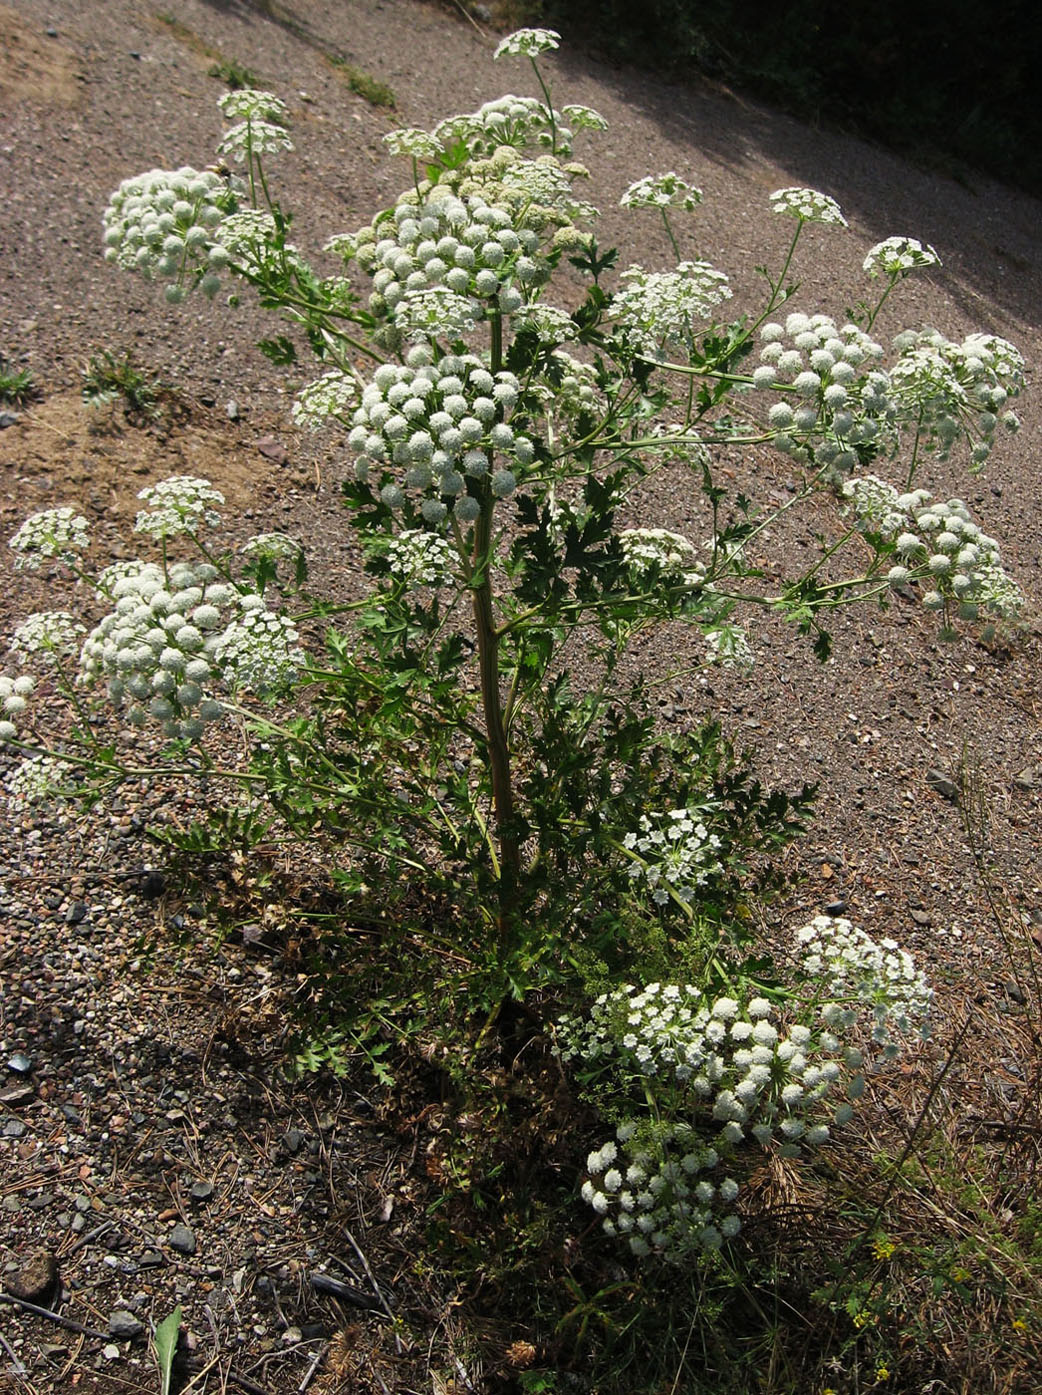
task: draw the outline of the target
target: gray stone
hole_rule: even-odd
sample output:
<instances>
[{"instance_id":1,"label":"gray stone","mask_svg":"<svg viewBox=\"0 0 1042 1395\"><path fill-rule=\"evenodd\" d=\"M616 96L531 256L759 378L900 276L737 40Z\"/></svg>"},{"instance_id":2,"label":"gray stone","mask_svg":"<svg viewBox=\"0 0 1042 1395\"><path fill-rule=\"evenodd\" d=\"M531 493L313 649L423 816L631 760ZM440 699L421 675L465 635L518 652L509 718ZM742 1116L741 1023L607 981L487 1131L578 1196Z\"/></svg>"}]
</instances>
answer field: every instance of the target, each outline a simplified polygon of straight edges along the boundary
<instances>
[{"instance_id":1,"label":"gray stone","mask_svg":"<svg viewBox=\"0 0 1042 1395\"><path fill-rule=\"evenodd\" d=\"M191 1199L196 1202L200 1203L209 1201L212 1197L214 1192L214 1187L212 1183L205 1181L198 1181L191 1186L189 1194Z\"/></svg>"},{"instance_id":2,"label":"gray stone","mask_svg":"<svg viewBox=\"0 0 1042 1395\"><path fill-rule=\"evenodd\" d=\"M959 788L942 770L932 769L927 774L926 781L928 786L942 797L953 802L958 798Z\"/></svg>"},{"instance_id":3,"label":"gray stone","mask_svg":"<svg viewBox=\"0 0 1042 1395\"><path fill-rule=\"evenodd\" d=\"M189 1256L194 1255L196 1248L196 1241L193 1233L184 1223L178 1223L171 1232L168 1241L171 1248L181 1253Z\"/></svg>"},{"instance_id":4,"label":"gray stone","mask_svg":"<svg viewBox=\"0 0 1042 1395\"><path fill-rule=\"evenodd\" d=\"M132 1313L124 1309L113 1311L108 1320L108 1331L111 1336L121 1340L133 1340L144 1333L144 1327L141 1321Z\"/></svg>"}]
</instances>

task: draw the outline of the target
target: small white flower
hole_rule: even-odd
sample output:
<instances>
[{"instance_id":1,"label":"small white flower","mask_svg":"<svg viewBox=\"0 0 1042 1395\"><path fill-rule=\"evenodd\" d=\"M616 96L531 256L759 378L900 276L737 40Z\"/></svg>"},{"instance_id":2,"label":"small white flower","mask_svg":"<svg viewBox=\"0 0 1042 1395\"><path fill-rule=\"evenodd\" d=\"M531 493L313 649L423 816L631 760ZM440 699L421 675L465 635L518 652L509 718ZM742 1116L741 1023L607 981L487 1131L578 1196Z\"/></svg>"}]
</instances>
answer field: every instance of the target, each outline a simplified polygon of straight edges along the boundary
<instances>
[{"instance_id":1,"label":"small white flower","mask_svg":"<svg viewBox=\"0 0 1042 1395\"><path fill-rule=\"evenodd\" d=\"M521 28L509 35L500 42L493 55L494 61L506 56L522 56L532 58L543 52L559 48L561 35L554 30L541 28Z\"/></svg>"},{"instance_id":2,"label":"small white flower","mask_svg":"<svg viewBox=\"0 0 1042 1395\"><path fill-rule=\"evenodd\" d=\"M835 225L848 226L839 206L830 196L808 188L791 187L777 190L770 197L772 211L777 214L793 216L804 222L816 222Z\"/></svg>"}]
</instances>

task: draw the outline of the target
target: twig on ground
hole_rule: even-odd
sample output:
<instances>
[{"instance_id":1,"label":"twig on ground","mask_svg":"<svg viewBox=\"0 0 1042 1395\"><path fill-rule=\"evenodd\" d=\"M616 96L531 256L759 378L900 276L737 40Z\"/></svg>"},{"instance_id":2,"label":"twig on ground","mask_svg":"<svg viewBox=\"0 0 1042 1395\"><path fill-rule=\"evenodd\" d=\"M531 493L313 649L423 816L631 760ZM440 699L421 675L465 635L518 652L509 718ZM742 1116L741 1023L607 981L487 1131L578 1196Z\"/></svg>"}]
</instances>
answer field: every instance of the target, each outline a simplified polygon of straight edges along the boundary
<instances>
[{"instance_id":1,"label":"twig on ground","mask_svg":"<svg viewBox=\"0 0 1042 1395\"><path fill-rule=\"evenodd\" d=\"M15 1305L25 1311L48 1319L65 1328L106 1342L110 1340L110 1334L86 1326L53 1311L6 1293L0 1293L0 1302Z\"/></svg>"},{"instance_id":2,"label":"twig on ground","mask_svg":"<svg viewBox=\"0 0 1042 1395\"><path fill-rule=\"evenodd\" d=\"M298 1395L303 1395L314 1376L328 1348L329 1343L323 1342L316 1352L298 1388Z\"/></svg>"},{"instance_id":3,"label":"twig on ground","mask_svg":"<svg viewBox=\"0 0 1042 1395\"><path fill-rule=\"evenodd\" d=\"M345 1225L344 1233L355 1252L372 1287L374 1293L387 1317L394 1323L394 1315L373 1274L366 1257L349 1229ZM393 1333L396 1351L399 1356L403 1353L400 1338L395 1326Z\"/></svg>"}]
</instances>

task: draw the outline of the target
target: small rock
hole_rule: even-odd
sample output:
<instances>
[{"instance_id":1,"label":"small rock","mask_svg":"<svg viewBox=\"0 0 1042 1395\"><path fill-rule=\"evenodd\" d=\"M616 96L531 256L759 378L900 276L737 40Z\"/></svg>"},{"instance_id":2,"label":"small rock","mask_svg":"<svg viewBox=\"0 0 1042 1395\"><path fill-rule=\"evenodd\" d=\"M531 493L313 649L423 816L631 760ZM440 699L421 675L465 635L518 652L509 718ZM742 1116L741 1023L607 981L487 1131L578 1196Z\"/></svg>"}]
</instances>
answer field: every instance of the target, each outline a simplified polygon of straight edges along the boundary
<instances>
[{"instance_id":1,"label":"small rock","mask_svg":"<svg viewBox=\"0 0 1042 1395\"><path fill-rule=\"evenodd\" d=\"M1022 988L1016 983L1009 981L1002 985L1008 997L1014 1002L1020 1005L1024 1005L1027 1001L1026 996Z\"/></svg>"},{"instance_id":2,"label":"small rock","mask_svg":"<svg viewBox=\"0 0 1042 1395\"><path fill-rule=\"evenodd\" d=\"M4 1124L2 1132L2 1137L13 1139L18 1139L23 1137L27 1131L27 1125L20 1120L9 1120Z\"/></svg>"},{"instance_id":3,"label":"small rock","mask_svg":"<svg viewBox=\"0 0 1042 1395\"><path fill-rule=\"evenodd\" d=\"M14 412L5 410L0 412L0 429L5 429L15 425L21 420L21 414Z\"/></svg>"},{"instance_id":4,"label":"small rock","mask_svg":"<svg viewBox=\"0 0 1042 1395\"><path fill-rule=\"evenodd\" d=\"M47 37L54 38L58 38L58 30L52 27L47 27L45 31Z\"/></svg>"},{"instance_id":5,"label":"small rock","mask_svg":"<svg viewBox=\"0 0 1042 1395\"><path fill-rule=\"evenodd\" d=\"M935 792L945 799L953 802L958 798L959 790L958 785L949 778L942 770L932 769L927 774L926 779L927 785Z\"/></svg>"},{"instance_id":6,"label":"small rock","mask_svg":"<svg viewBox=\"0 0 1042 1395\"><path fill-rule=\"evenodd\" d=\"M214 1192L214 1187L212 1183L205 1181L200 1181L193 1184L189 1193L191 1199L196 1202L205 1202L210 1200Z\"/></svg>"},{"instance_id":7,"label":"small rock","mask_svg":"<svg viewBox=\"0 0 1042 1395\"><path fill-rule=\"evenodd\" d=\"M196 1248L196 1242L193 1232L182 1223L178 1223L171 1232L168 1241L171 1248L181 1253L189 1256L194 1255Z\"/></svg>"},{"instance_id":8,"label":"small rock","mask_svg":"<svg viewBox=\"0 0 1042 1395\"><path fill-rule=\"evenodd\" d=\"M1018 788L1029 790L1034 788L1038 780L1038 773L1034 767L1029 765L1025 767L1013 777L1013 782Z\"/></svg>"},{"instance_id":9,"label":"small rock","mask_svg":"<svg viewBox=\"0 0 1042 1395\"><path fill-rule=\"evenodd\" d=\"M846 912L848 905L846 898L844 897L835 900L827 904L824 909L826 914L832 916L838 916L842 915Z\"/></svg>"},{"instance_id":10,"label":"small rock","mask_svg":"<svg viewBox=\"0 0 1042 1395\"><path fill-rule=\"evenodd\" d=\"M239 404L234 400L229 400L225 408L225 412L227 417L230 421L235 422L239 420L241 415Z\"/></svg>"},{"instance_id":11,"label":"small rock","mask_svg":"<svg viewBox=\"0 0 1042 1395\"><path fill-rule=\"evenodd\" d=\"M165 1262L163 1255L159 1251L152 1249L148 1249L142 1254L139 1261L139 1268L154 1268L161 1267Z\"/></svg>"},{"instance_id":12,"label":"small rock","mask_svg":"<svg viewBox=\"0 0 1042 1395\"><path fill-rule=\"evenodd\" d=\"M142 1322L129 1311L124 1309L115 1311L109 1316L108 1327L109 1335L122 1340L133 1340L141 1335L145 1331Z\"/></svg>"},{"instance_id":13,"label":"small rock","mask_svg":"<svg viewBox=\"0 0 1042 1395\"><path fill-rule=\"evenodd\" d=\"M199 400L202 405L208 408L212 408L216 406L216 399L212 393L201 393Z\"/></svg>"},{"instance_id":14,"label":"small rock","mask_svg":"<svg viewBox=\"0 0 1042 1395\"><path fill-rule=\"evenodd\" d=\"M21 1202L17 1195L11 1194L4 1197L1 1204L3 1210L8 1213L15 1214L21 1210Z\"/></svg>"},{"instance_id":15,"label":"small rock","mask_svg":"<svg viewBox=\"0 0 1042 1395\"><path fill-rule=\"evenodd\" d=\"M29 1102L35 1096L35 1087L30 1083L21 1083L0 1089L0 1104L8 1107Z\"/></svg>"},{"instance_id":16,"label":"small rock","mask_svg":"<svg viewBox=\"0 0 1042 1395\"><path fill-rule=\"evenodd\" d=\"M31 1258L13 1274L6 1275L5 1287L12 1296L28 1302L40 1303L50 1294L57 1284L58 1276L58 1266L55 1256L47 1252L41 1252Z\"/></svg>"},{"instance_id":17,"label":"small rock","mask_svg":"<svg viewBox=\"0 0 1042 1395\"><path fill-rule=\"evenodd\" d=\"M259 439L256 443L256 449L267 459L280 466L287 464L289 459L289 453L285 445L274 437L269 436Z\"/></svg>"},{"instance_id":18,"label":"small rock","mask_svg":"<svg viewBox=\"0 0 1042 1395\"><path fill-rule=\"evenodd\" d=\"M289 1128L283 1136L283 1143L287 1151L291 1154L295 1154L299 1151L303 1138L301 1131L295 1128Z\"/></svg>"},{"instance_id":19,"label":"small rock","mask_svg":"<svg viewBox=\"0 0 1042 1395\"><path fill-rule=\"evenodd\" d=\"M927 927L932 926L933 922L932 917L929 912L919 909L913 908L910 912L911 918L916 925L923 927Z\"/></svg>"},{"instance_id":20,"label":"small rock","mask_svg":"<svg viewBox=\"0 0 1042 1395\"><path fill-rule=\"evenodd\" d=\"M103 1349L103 1355L106 1360L115 1360L119 1358L120 1354L120 1350L118 1346L112 1343L108 1343Z\"/></svg>"},{"instance_id":21,"label":"small rock","mask_svg":"<svg viewBox=\"0 0 1042 1395\"><path fill-rule=\"evenodd\" d=\"M281 1335L281 1340L287 1344L298 1344L302 1339L302 1332L300 1327L296 1326L289 1326Z\"/></svg>"},{"instance_id":22,"label":"small rock","mask_svg":"<svg viewBox=\"0 0 1042 1395\"><path fill-rule=\"evenodd\" d=\"M163 872L157 869L147 869L143 875L139 887L140 894L146 899L155 900L162 896L166 888L166 880Z\"/></svg>"},{"instance_id":23,"label":"small rock","mask_svg":"<svg viewBox=\"0 0 1042 1395\"><path fill-rule=\"evenodd\" d=\"M32 1069L33 1063L30 1057L23 1052L16 1052L7 1060L7 1065L10 1070L18 1074L26 1074Z\"/></svg>"},{"instance_id":24,"label":"small rock","mask_svg":"<svg viewBox=\"0 0 1042 1395\"><path fill-rule=\"evenodd\" d=\"M66 924L79 924L85 919L88 913L88 908L85 902L79 901L73 901L66 911L64 919Z\"/></svg>"}]
</instances>

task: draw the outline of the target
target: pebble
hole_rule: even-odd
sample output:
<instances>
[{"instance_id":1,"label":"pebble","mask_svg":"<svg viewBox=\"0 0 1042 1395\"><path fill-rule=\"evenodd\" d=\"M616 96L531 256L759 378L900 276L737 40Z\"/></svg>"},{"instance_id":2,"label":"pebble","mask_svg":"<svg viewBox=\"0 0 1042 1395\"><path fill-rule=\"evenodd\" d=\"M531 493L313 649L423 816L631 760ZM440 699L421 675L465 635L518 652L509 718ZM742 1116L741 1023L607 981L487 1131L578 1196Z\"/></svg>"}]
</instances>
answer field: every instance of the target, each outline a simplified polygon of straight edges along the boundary
<instances>
[{"instance_id":1,"label":"pebble","mask_svg":"<svg viewBox=\"0 0 1042 1395\"><path fill-rule=\"evenodd\" d=\"M31 1058L23 1052L16 1052L7 1060L7 1065L10 1070L18 1074L26 1074L32 1069L33 1063Z\"/></svg>"},{"instance_id":2,"label":"pebble","mask_svg":"<svg viewBox=\"0 0 1042 1395\"><path fill-rule=\"evenodd\" d=\"M204 1181L200 1181L193 1184L189 1193L190 1197L193 1201L202 1203L210 1200L214 1192L214 1187L212 1183Z\"/></svg>"},{"instance_id":3,"label":"pebble","mask_svg":"<svg viewBox=\"0 0 1042 1395\"><path fill-rule=\"evenodd\" d=\"M238 421L241 415L239 404L234 400L229 400L225 408L226 415L229 420L233 422Z\"/></svg>"},{"instance_id":4,"label":"pebble","mask_svg":"<svg viewBox=\"0 0 1042 1395\"><path fill-rule=\"evenodd\" d=\"M108 1331L110 1335L121 1340L132 1340L144 1333L144 1327L141 1321L130 1312L124 1309L120 1309L111 1313L108 1322Z\"/></svg>"},{"instance_id":5,"label":"pebble","mask_svg":"<svg viewBox=\"0 0 1042 1395\"><path fill-rule=\"evenodd\" d=\"M954 802L958 797L959 792L958 785L951 780L942 770L932 769L927 772L926 783L931 789L947 800Z\"/></svg>"},{"instance_id":6,"label":"pebble","mask_svg":"<svg viewBox=\"0 0 1042 1395\"><path fill-rule=\"evenodd\" d=\"M171 1248L185 1255L194 1255L196 1248L196 1240L192 1231L182 1223L178 1223L171 1232L168 1241Z\"/></svg>"},{"instance_id":7,"label":"pebble","mask_svg":"<svg viewBox=\"0 0 1042 1395\"><path fill-rule=\"evenodd\" d=\"M0 430L8 428L17 424L21 419L21 414L5 410L0 412Z\"/></svg>"},{"instance_id":8,"label":"pebble","mask_svg":"<svg viewBox=\"0 0 1042 1395\"><path fill-rule=\"evenodd\" d=\"M12 1296L28 1302L39 1303L52 1291L58 1281L58 1266L55 1256L47 1252L42 1252L33 1256L17 1271L4 1277L5 1288Z\"/></svg>"}]
</instances>

